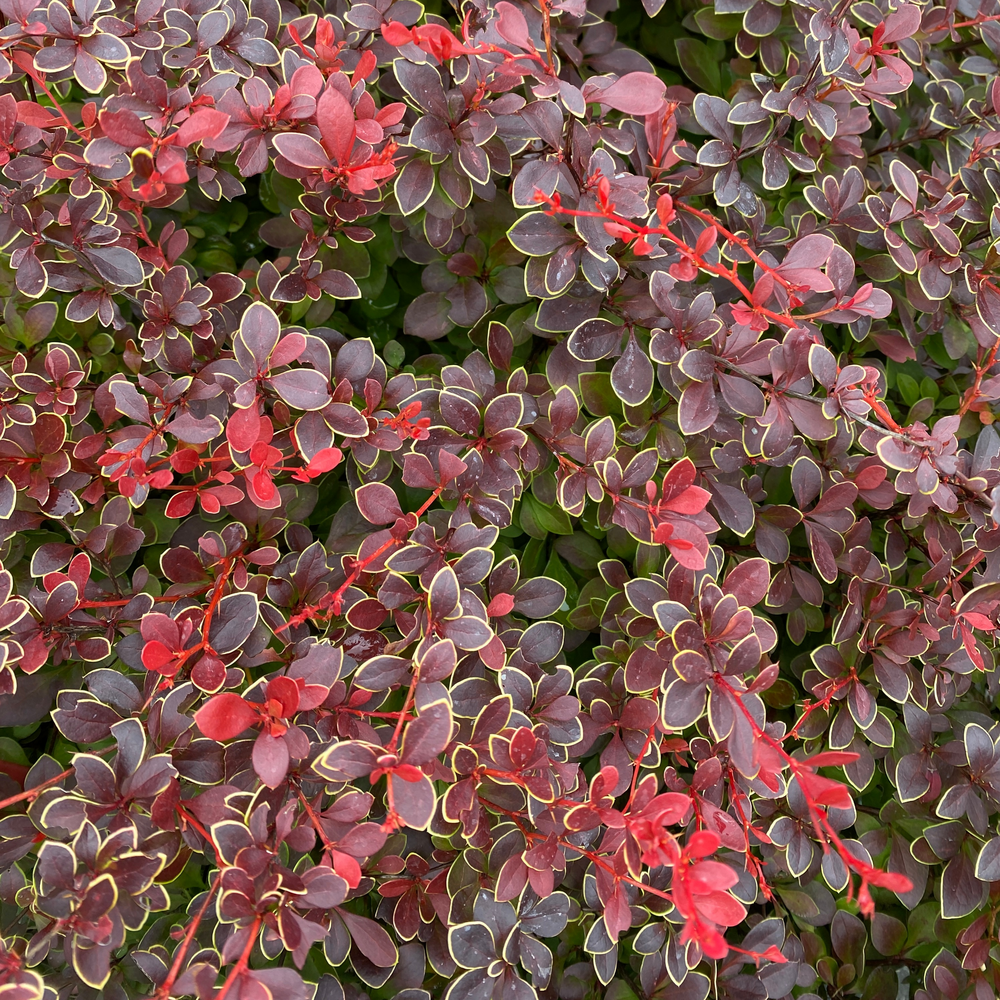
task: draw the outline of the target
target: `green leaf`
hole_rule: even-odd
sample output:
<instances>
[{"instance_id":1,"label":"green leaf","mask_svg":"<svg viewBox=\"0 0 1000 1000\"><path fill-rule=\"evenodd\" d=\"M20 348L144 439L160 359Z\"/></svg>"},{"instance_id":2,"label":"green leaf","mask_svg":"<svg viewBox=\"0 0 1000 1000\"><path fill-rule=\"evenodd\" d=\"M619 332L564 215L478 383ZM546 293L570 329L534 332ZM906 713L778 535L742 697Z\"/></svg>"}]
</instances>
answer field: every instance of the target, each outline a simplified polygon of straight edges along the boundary
<instances>
[{"instance_id":1,"label":"green leaf","mask_svg":"<svg viewBox=\"0 0 1000 1000\"><path fill-rule=\"evenodd\" d=\"M637 994L633 990L625 981L618 979L614 979L610 984L604 994L605 1000L638 1000Z\"/></svg>"},{"instance_id":2,"label":"green leaf","mask_svg":"<svg viewBox=\"0 0 1000 1000\"><path fill-rule=\"evenodd\" d=\"M719 61L715 59L708 47L703 43L691 38L677 38L675 44L679 63L686 76L700 89L713 94L722 94L722 81Z\"/></svg>"},{"instance_id":3,"label":"green leaf","mask_svg":"<svg viewBox=\"0 0 1000 1000\"><path fill-rule=\"evenodd\" d=\"M899 982L894 969L887 966L879 966L872 970L867 978L862 995L862 1000L895 1000L899 990Z\"/></svg>"},{"instance_id":4,"label":"green leaf","mask_svg":"<svg viewBox=\"0 0 1000 1000\"><path fill-rule=\"evenodd\" d=\"M615 392L611 384L611 372L585 372L580 375L580 388L583 403L589 412L595 416L622 415L622 402Z\"/></svg>"},{"instance_id":5,"label":"green leaf","mask_svg":"<svg viewBox=\"0 0 1000 1000\"><path fill-rule=\"evenodd\" d=\"M21 746L16 740L6 737L0 737L0 760L24 766L30 766L29 759Z\"/></svg>"},{"instance_id":6,"label":"green leaf","mask_svg":"<svg viewBox=\"0 0 1000 1000\"><path fill-rule=\"evenodd\" d=\"M596 570L604 555L603 550L598 541L585 532L577 531L570 537L559 539L555 547L558 552L567 562L581 570L589 572Z\"/></svg>"},{"instance_id":7,"label":"green leaf","mask_svg":"<svg viewBox=\"0 0 1000 1000\"><path fill-rule=\"evenodd\" d=\"M529 493L525 493L521 502L521 526L525 532L534 538L544 539L546 534L571 535L573 530L569 515L559 507L546 507Z\"/></svg>"},{"instance_id":8,"label":"green leaf","mask_svg":"<svg viewBox=\"0 0 1000 1000\"><path fill-rule=\"evenodd\" d=\"M546 565L543 575L554 579L565 587L567 593L566 602L571 606L576 604L579 592L579 585L565 565L554 552Z\"/></svg>"},{"instance_id":9,"label":"green leaf","mask_svg":"<svg viewBox=\"0 0 1000 1000\"><path fill-rule=\"evenodd\" d=\"M326 251L328 258L327 268L343 270L353 277L359 284L364 279L368 278L372 271L371 257L366 247L346 239L340 239L339 244L335 249Z\"/></svg>"},{"instance_id":10,"label":"green leaf","mask_svg":"<svg viewBox=\"0 0 1000 1000\"><path fill-rule=\"evenodd\" d=\"M776 892L790 912L807 923L819 915L821 911L815 901L806 892L788 887L776 887Z\"/></svg>"},{"instance_id":11,"label":"green leaf","mask_svg":"<svg viewBox=\"0 0 1000 1000\"><path fill-rule=\"evenodd\" d=\"M912 406L919 400L921 395L919 386L915 379L905 373L900 373L897 377L897 387L907 406Z\"/></svg>"},{"instance_id":12,"label":"green leaf","mask_svg":"<svg viewBox=\"0 0 1000 1000\"><path fill-rule=\"evenodd\" d=\"M719 14L710 8L702 8L693 15L693 19L701 33L710 38L718 40L728 40L736 37L742 27L743 17L739 14ZM686 24L688 19L684 19Z\"/></svg>"},{"instance_id":13,"label":"green leaf","mask_svg":"<svg viewBox=\"0 0 1000 1000\"><path fill-rule=\"evenodd\" d=\"M931 398L936 403L940 397L940 389L937 383L929 377L925 375L920 384L920 390L922 396Z\"/></svg>"},{"instance_id":14,"label":"green leaf","mask_svg":"<svg viewBox=\"0 0 1000 1000\"><path fill-rule=\"evenodd\" d=\"M957 359L951 356L945 344L942 334L940 332L927 337L923 342L923 346L934 362L949 371L955 368Z\"/></svg>"}]
</instances>

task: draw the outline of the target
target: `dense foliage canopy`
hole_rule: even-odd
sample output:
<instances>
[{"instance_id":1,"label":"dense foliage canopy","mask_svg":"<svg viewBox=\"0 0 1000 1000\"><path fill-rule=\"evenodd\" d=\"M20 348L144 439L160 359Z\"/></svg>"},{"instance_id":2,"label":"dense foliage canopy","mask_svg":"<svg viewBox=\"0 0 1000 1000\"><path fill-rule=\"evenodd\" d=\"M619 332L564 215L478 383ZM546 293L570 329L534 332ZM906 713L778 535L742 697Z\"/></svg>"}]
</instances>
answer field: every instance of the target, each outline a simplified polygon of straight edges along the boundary
<instances>
[{"instance_id":1,"label":"dense foliage canopy","mask_svg":"<svg viewBox=\"0 0 1000 1000\"><path fill-rule=\"evenodd\" d=\"M0 0L0 837L0 994L4 1000L308 1000L655 1000L821 998L989 1000L1000 987L1000 663L1000 437L993 426L1000 337L1000 2L996 0L642 0L465 0L458 11L402 0Z\"/></svg>"}]
</instances>

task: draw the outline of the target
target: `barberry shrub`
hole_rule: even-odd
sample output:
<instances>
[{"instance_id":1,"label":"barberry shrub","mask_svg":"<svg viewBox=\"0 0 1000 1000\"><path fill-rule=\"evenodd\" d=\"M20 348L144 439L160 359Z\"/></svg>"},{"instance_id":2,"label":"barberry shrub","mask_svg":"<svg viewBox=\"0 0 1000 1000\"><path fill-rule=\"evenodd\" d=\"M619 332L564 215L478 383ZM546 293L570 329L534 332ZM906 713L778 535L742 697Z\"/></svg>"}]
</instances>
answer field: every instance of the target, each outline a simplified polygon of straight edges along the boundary
<instances>
[{"instance_id":1,"label":"barberry shrub","mask_svg":"<svg viewBox=\"0 0 1000 1000\"><path fill-rule=\"evenodd\" d=\"M361 1000L668 1000L821 998L989 1000L1000 988L1000 737L996 649L1000 592L1000 438L994 428L1000 334L1000 4L995 0L676 0L615 8L614 0L467 0L448 17L413 0L48 0L0 0L0 539L0 990L5 1000Z\"/></svg>"}]
</instances>

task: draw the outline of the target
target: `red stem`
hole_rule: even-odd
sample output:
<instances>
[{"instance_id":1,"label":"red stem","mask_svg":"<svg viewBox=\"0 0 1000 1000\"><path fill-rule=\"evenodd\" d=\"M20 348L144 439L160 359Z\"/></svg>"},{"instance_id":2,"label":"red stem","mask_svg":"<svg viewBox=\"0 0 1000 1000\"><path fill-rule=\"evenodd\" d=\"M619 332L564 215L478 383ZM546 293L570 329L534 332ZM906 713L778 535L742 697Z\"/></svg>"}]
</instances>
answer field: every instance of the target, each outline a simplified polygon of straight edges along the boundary
<instances>
[{"instance_id":1,"label":"red stem","mask_svg":"<svg viewBox=\"0 0 1000 1000\"><path fill-rule=\"evenodd\" d=\"M332 843L325 831L322 827L320 819L306 797L300 789L296 789L297 796L304 808L316 832L327 850L332 847Z\"/></svg>"},{"instance_id":2,"label":"red stem","mask_svg":"<svg viewBox=\"0 0 1000 1000\"><path fill-rule=\"evenodd\" d=\"M201 905L186 930L185 936L176 950L172 964L167 977L154 994L154 1000L168 1000L172 988L180 973L185 958L201 922L207 912L216 891L220 883L220 876L217 872Z\"/></svg>"},{"instance_id":3,"label":"red stem","mask_svg":"<svg viewBox=\"0 0 1000 1000\"><path fill-rule=\"evenodd\" d=\"M629 797L625 812L630 810L634 799L637 786L639 772L641 768L641 763L645 758L647 752L655 737L658 727L658 722L654 722L648 733L646 740L638 757L634 763Z\"/></svg>"},{"instance_id":4,"label":"red stem","mask_svg":"<svg viewBox=\"0 0 1000 1000\"><path fill-rule=\"evenodd\" d=\"M246 971L252 950L262 923L261 915L256 915L252 924L246 944L242 953L236 964L230 972L214 1000L224 1000L237 978Z\"/></svg>"},{"instance_id":5,"label":"red stem","mask_svg":"<svg viewBox=\"0 0 1000 1000\"><path fill-rule=\"evenodd\" d=\"M30 801L37 797L43 790L56 784L63 779L75 773L75 767L70 767L59 774L54 776L29 790L23 791L4 800L0 801L0 810L6 809L10 806L26 800Z\"/></svg>"},{"instance_id":6,"label":"red stem","mask_svg":"<svg viewBox=\"0 0 1000 1000\"><path fill-rule=\"evenodd\" d=\"M837 833L827 820L825 807L821 806L811 798L804 782L799 782L816 832L825 853L828 853L831 844L849 870L857 871L864 880L870 867L859 861L848 851ZM807 763L797 760L785 751L780 742L767 734L758 726L752 715L743 703L739 692L732 687L722 674L716 673L712 677L716 684L730 694L740 711L753 730L755 738L762 740L782 757L794 776L798 778L806 773L813 774L814 770Z\"/></svg>"},{"instance_id":7,"label":"red stem","mask_svg":"<svg viewBox=\"0 0 1000 1000\"><path fill-rule=\"evenodd\" d=\"M723 278L735 287L745 299L753 311L786 328L793 329L800 327L803 321L815 319L836 311L840 306L835 306L813 313L795 316L789 313L779 313L754 303L753 293L738 276L735 266L731 269L719 264L710 263L665 226L657 227L642 226L614 214L612 208L602 212L594 212L566 208L538 191L535 198L550 204L546 214L553 215L559 214L575 217L598 218L631 231L634 236L643 238L653 235L665 237L688 259L701 271ZM756 262L779 283L788 289L795 288L775 270L754 254ZM707 214L695 210L695 214L710 218ZM735 243L741 238L733 236ZM725 236L728 231L719 230ZM713 220L712 225L720 229Z\"/></svg>"},{"instance_id":8,"label":"red stem","mask_svg":"<svg viewBox=\"0 0 1000 1000\"><path fill-rule=\"evenodd\" d=\"M350 574L335 591L325 594L316 605L309 605L293 617L285 624L279 627L277 631L281 632L289 628L328 613L339 615L342 607L343 596L366 569L389 550L404 543L405 539L394 537L385 542L376 550L362 560L355 561ZM440 485L412 516L418 520L438 498L445 487Z\"/></svg>"},{"instance_id":9,"label":"red stem","mask_svg":"<svg viewBox=\"0 0 1000 1000\"><path fill-rule=\"evenodd\" d=\"M975 376L973 384L966 392L957 413L962 417L977 402L980 395L983 377L992 366L996 360L997 353L1000 348L1000 340L988 352L985 362L980 366L975 366Z\"/></svg>"}]
</instances>

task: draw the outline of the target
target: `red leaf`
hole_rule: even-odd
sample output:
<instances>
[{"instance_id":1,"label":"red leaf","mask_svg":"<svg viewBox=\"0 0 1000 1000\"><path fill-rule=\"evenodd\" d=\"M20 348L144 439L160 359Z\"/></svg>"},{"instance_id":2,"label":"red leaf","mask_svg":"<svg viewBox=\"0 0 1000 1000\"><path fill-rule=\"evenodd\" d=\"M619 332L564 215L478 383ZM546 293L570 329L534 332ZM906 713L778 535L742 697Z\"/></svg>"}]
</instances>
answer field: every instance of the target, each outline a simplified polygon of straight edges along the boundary
<instances>
[{"instance_id":1,"label":"red leaf","mask_svg":"<svg viewBox=\"0 0 1000 1000\"><path fill-rule=\"evenodd\" d=\"M768 563L762 558L755 557L741 562L727 574L723 583L724 591L735 596L741 606L755 607L765 596L770 582L770 569Z\"/></svg>"},{"instance_id":2,"label":"red leaf","mask_svg":"<svg viewBox=\"0 0 1000 1000\"><path fill-rule=\"evenodd\" d=\"M845 785L840 782L815 775L806 775L799 773L799 782L806 794L815 804L840 809L850 809L853 803L849 792Z\"/></svg>"},{"instance_id":3,"label":"red leaf","mask_svg":"<svg viewBox=\"0 0 1000 1000\"><path fill-rule=\"evenodd\" d=\"M627 897L622 884L616 884L604 907L604 916L608 934L612 941L617 941L620 934L629 929L631 925L631 912Z\"/></svg>"},{"instance_id":4,"label":"red leaf","mask_svg":"<svg viewBox=\"0 0 1000 1000\"><path fill-rule=\"evenodd\" d=\"M274 144L281 155L297 166L307 169L318 169L329 168L331 164L330 158L323 146L313 137L305 134L297 133L286 133L274 136Z\"/></svg>"},{"instance_id":5,"label":"red leaf","mask_svg":"<svg viewBox=\"0 0 1000 1000\"><path fill-rule=\"evenodd\" d=\"M441 475L441 485L446 484L457 478L461 475L468 469L468 465L455 455L442 448L439 451L439 467Z\"/></svg>"},{"instance_id":6,"label":"red leaf","mask_svg":"<svg viewBox=\"0 0 1000 1000\"><path fill-rule=\"evenodd\" d=\"M511 594L502 593L493 598L487 608L487 614L491 617L501 617L510 613L513 609L515 602L514 598Z\"/></svg>"},{"instance_id":7,"label":"red leaf","mask_svg":"<svg viewBox=\"0 0 1000 1000\"><path fill-rule=\"evenodd\" d=\"M732 868L720 862L712 861L703 861L693 866L688 876L688 884L692 891L699 894L710 893L730 888L738 882L738 877Z\"/></svg>"},{"instance_id":8,"label":"red leaf","mask_svg":"<svg viewBox=\"0 0 1000 1000\"><path fill-rule=\"evenodd\" d=\"M689 486L683 493L663 503L662 508L671 511L689 515L701 512L705 507L711 498L711 494L703 488L695 486Z\"/></svg>"},{"instance_id":9,"label":"red leaf","mask_svg":"<svg viewBox=\"0 0 1000 1000\"><path fill-rule=\"evenodd\" d=\"M100 116L100 124L106 135L113 141L130 150L146 146L150 143L152 137L145 125L134 112L127 110L117 111L103 111Z\"/></svg>"},{"instance_id":10,"label":"red leaf","mask_svg":"<svg viewBox=\"0 0 1000 1000\"><path fill-rule=\"evenodd\" d=\"M347 882L351 889L355 889L360 883L362 875L360 866L356 859L349 855L331 848L329 852L333 863L334 871ZM407 888L410 882L406 882Z\"/></svg>"},{"instance_id":11,"label":"red leaf","mask_svg":"<svg viewBox=\"0 0 1000 1000\"><path fill-rule=\"evenodd\" d=\"M824 265L830 257L835 241L829 236L818 233L813 233L800 239L791 247L778 269L783 273L787 270L816 269Z\"/></svg>"},{"instance_id":12,"label":"red leaf","mask_svg":"<svg viewBox=\"0 0 1000 1000\"><path fill-rule=\"evenodd\" d=\"M333 160L342 166L349 162L356 135L355 117L353 108L338 90L331 86L324 91L317 104L316 119L321 133L323 144Z\"/></svg>"},{"instance_id":13,"label":"red leaf","mask_svg":"<svg viewBox=\"0 0 1000 1000\"><path fill-rule=\"evenodd\" d=\"M968 626L960 622L959 627L964 648L978 670L985 670L985 664L982 656L978 648L974 634Z\"/></svg>"},{"instance_id":14,"label":"red leaf","mask_svg":"<svg viewBox=\"0 0 1000 1000\"><path fill-rule=\"evenodd\" d=\"M409 783L415 783L421 781L424 776L422 771L418 767L408 764L401 764L393 768L393 773L402 780Z\"/></svg>"},{"instance_id":15,"label":"red leaf","mask_svg":"<svg viewBox=\"0 0 1000 1000\"><path fill-rule=\"evenodd\" d=\"M988 631L996 630L997 626L988 616L975 612L964 612L962 616L968 624L975 628Z\"/></svg>"},{"instance_id":16,"label":"red leaf","mask_svg":"<svg viewBox=\"0 0 1000 1000\"><path fill-rule=\"evenodd\" d=\"M333 447L322 449L316 454L309 464L309 468L312 474L315 474L332 470L343 459L343 454L339 448Z\"/></svg>"},{"instance_id":17,"label":"red leaf","mask_svg":"<svg viewBox=\"0 0 1000 1000\"><path fill-rule=\"evenodd\" d=\"M175 452L170 457L170 465L177 472L182 474L190 472L197 468L200 460L198 453L194 448L182 448Z\"/></svg>"},{"instance_id":18,"label":"red leaf","mask_svg":"<svg viewBox=\"0 0 1000 1000\"><path fill-rule=\"evenodd\" d=\"M682 943L693 940L697 942L705 956L712 959L722 959L728 954L729 948L723 936L713 927L696 920L691 920L686 923L681 939Z\"/></svg>"},{"instance_id":19,"label":"red leaf","mask_svg":"<svg viewBox=\"0 0 1000 1000\"><path fill-rule=\"evenodd\" d=\"M217 138L229 124L230 116L224 112L211 108L202 108L188 118L170 138L174 144L186 147L209 138Z\"/></svg>"},{"instance_id":20,"label":"red leaf","mask_svg":"<svg viewBox=\"0 0 1000 1000\"><path fill-rule=\"evenodd\" d=\"M252 476L251 485L258 498L262 501L267 502L273 498L276 492L275 486L270 474L267 470L259 470Z\"/></svg>"},{"instance_id":21,"label":"red leaf","mask_svg":"<svg viewBox=\"0 0 1000 1000\"><path fill-rule=\"evenodd\" d=\"M377 62L375 54L369 49L363 52L353 73L351 79L351 84L352 88L361 80L366 80L376 68Z\"/></svg>"},{"instance_id":22,"label":"red leaf","mask_svg":"<svg viewBox=\"0 0 1000 1000\"><path fill-rule=\"evenodd\" d=\"M681 493L693 484L698 472L690 459L686 458L672 465L664 477L662 489L662 499L666 501Z\"/></svg>"},{"instance_id":23,"label":"red leaf","mask_svg":"<svg viewBox=\"0 0 1000 1000\"><path fill-rule=\"evenodd\" d=\"M664 523L658 526L654 534L654 542L666 545L672 556L685 568L699 570L705 568L705 558L708 550L707 537L693 525ZM683 537L686 533L690 537Z\"/></svg>"},{"instance_id":24,"label":"red leaf","mask_svg":"<svg viewBox=\"0 0 1000 1000\"><path fill-rule=\"evenodd\" d=\"M859 758L859 754L853 752L841 751L825 751L808 758L806 762L812 767L831 766L843 766L854 762Z\"/></svg>"},{"instance_id":25,"label":"red leaf","mask_svg":"<svg viewBox=\"0 0 1000 1000\"><path fill-rule=\"evenodd\" d=\"M878 487L885 479L887 474L885 468L880 465L873 465L859 471L855 479L855 483L859 490L872 490Z\"/></svg>"},{"instance_id":26,"label":"red leaf","mask_svg":"<svg viewBox=\"0 0 1000 1000\"><path fill-rule=\"evenodd\" d=\"M389 45L396 46L400 46L414 41L413 30L398 22L392 21L382 25L382 36Z\"/></svg>"},{"instance_id":27,"label":"red leaf","mask_svg":"<svg viewBox=\"0 0 1000 1000\"><path fill-rule=\"evenodd\" d=\"M705 857L712 854L719 848L721 841L717 835L707 830L702 830L692 834L685 845L684 852L690 857Z\"/></svg>"},{"instance_id":28,"label":"red leaf","mask_svg":"<svg viewBox=\"0 0 1000 1000\"><path fill-rule=\"evenodd\" d=\"M255 771L265 785L270 788L275 788L285 779L290 761L289 750L284 737L276 737L267 732L261 732L255 741L252 753L252 760Z\"/></svg>"},{"instance_id":29,"label":"red leaf","mask_svg":"<svg viewBox=\"0 0 1000 1000\"><path fill-rule=\"evenodd\" d=\"M528 28L527 22L524 15L517 7L510 3L504 0L496 5L496 11L499 15L496 22L496 29L504 40L530 51L533 47Z\"/></svg>"},{"instance_id":30,"label":"red leaf","mask_svg":"<svg viewBox=\"0 0 1000 1000\"><path fill-rule=\"evenodd\" d=\"M17 101L17 120L25 124L41 128L48 128L62 121L58 115L54 115L51 110L31 101Z\"/></svg>"},{"instance_id":31,"label":"red leaf","mask_svg":"<svg viewBox=\"0 0 1000 1000\"><path fill-rule=\"evenodd\" d=\"M401 102L396 102L386 105L376 112L375 119L383 128L386 128L398 124L402 119L406 111L406 105Z\"/></svg>"},{"instance_id":32,"label":"red leaf","mask_svg":"<svg viewBox=\"0 0 1000 1000\"><path fill-rule=\"evenodd\" d=\"M713 226L709 226L700 234L696 242L695 249L696 254L700 257L704 257L708 252L715 245L717 237L717 229Z\"/></svg>"},{"instance_id":33,"label":"red leaf","mask_svg":"<svg viewBox=\"0 0 1000 1000\"><path fill-rule=\"evenodd\" d=\"M217 498L210 493L206 491L199 493L198 497L201 507L206 513L213 514L219 513L221 509L221 505Z\"/></svg>"},{"instance_id":34,"label":"red leaf","mask_svg":"<svg viewBox=\"0 0 1000 1000\"><path fill-rule=\"evenodd\" d=\"M222 506L227 506L240 502L244 497L243 492L237 487L230 485L218 485L199 491L199 499L203 507L207 510L206 501L208 501L217 508L215 512Z\"/></svg>"},{"instance_id":35,"label":"red leaf","mask_svg":"<svg viewBox=\"0 0 1000 1000\"><path fill-rule=\"evenodd\" d=\"M697 905L699 915L712 922L726 927L733 926L740 923L746 918L747 912L743 905L732 896L722 891L712 891L706 894L698 896Z\"/></svg>"},{"instance_id":36,"label":"red leaf","mask_svg":"<svg viewBox=\"0 0 1000 1000\"><path fill-rule=\"evenodd\" d=\"M867 873L866 879L870 884L879 887L898 893L905 893L913 890L913 883L908 877L902 874L878 870Z\"/></svg>"},{"instance_id":37,"label":"red leaf","mask_svg":"<svg viewBox=\"0 0 1000 1000\"><path fill-rule=\"evenodd\" d=\"M195 713L195 723L204 736L221 742L234 738L258 722L258 712L238 695L232 692L224 692L214 696Z\"/></svg>"},{"instance_id":38,"label":"red leaf","mask_svg":"<svg viewBox=\"0 0 1000 1000\"><path fill-rule=\"evenodd\" d=\"M667 792L654 797L646 807L644 812L656 816L662 824L671 825L682 821L691 808L691 800L688 795L677 792Z\"/></svg>"},{"instance_id":39,"label":"red leaf","mask_svg":"<svg viewBox=\"0 0 1000 1000\"><path fill-rule=\"evenodd\" d=\"M661 225L665 226L674 221L676 214L672 197L668 194L664 194L659 196L656 207L657 215Z\"/></svg>"},{"instance_id":40,"label":"red leaf","mask_svg":"<svg viewBox=\"0 0 1000 1000\"><path fill-rule=\"evenodd\" d=\"M234 410L228 420L226 427L226 439L236 452L248 452L257 441L259 436L261 421L255 403L252 407L241 410Z\"/></svg>"},{"instance_id":41,"label":"red leaf","mask_svg":"<svg viewBox=\"0 0 1000 1000\"><path fill-rule=\"evenodd\" d=\"M285 676L278 676L269 682L266 689L266 696L269 702L273 700L279 707L279 718L290 718L299 708L299 686L292 678Z\"/></svg>"},{"instance_id":42,"label":"red leaf","mask_svg":"<svg viewBox=\"0 0 1000 1000\"><path fill-rule=\"evenodd\" d=\"M332 447L322 449L317 453L304 469L300 470L301 474L297 473L292 477L302 481L307 481L336 467L344 457L339 448Z\"/></svg>"},{"instance_id":43,"label":"red leaf","mask_svg":"<svg viewBox=\"0 0 1000 1000\"><path fill-rule=\"evenodd\" d=\"M631 115L643 115L655 113L662 105L666 85L654 75L647 72L637 71L626 74L606 89L595 95L595 99L602 104Z\"/></svg>"},{"instance_id":44,"label":"red leaf","mask_svg":"<svg viewBox=\"0 0 1000 1000\"><path fill-rule=\"evenodd\" d=\"M196 492L192 490L177 493L171 497L166 506L165 515L170 518L182 518L187 516L194 508L196 500Z\"/></svg>"},{"instance_id":45,"label":"red leaf","mask_svg":"<svg viewBox=\"0 0 1000 1000\"><path fill-rule=\"evenodd\" d=\"M298 358L306 348L307 343L303 334L296 332L292 332L282 337L272 352L270 358L270 368L273 370L290 364Z\"/></svg>"},{"instance_id":46,"label":"red leaf","mask_svg":"<svg viewBox=\"0 0 1000 1000\"><path fill-rule=\"evenodd\" d=\"M460 41L444 26L437 24L425 24L414 29L413 34L416 44L423 50L435 56L439 63L443 63L467 51Z\"/></svg>"},{"instance_id":47,"label":"red leaf","mask_svg":"<svg viewBox=\"0 0 1000 1000\"><path fill-rule=\"evenodd\" d=\"M165 666L174 659L174 652L165 645L157 640L151 640L144 645L142 653L142 661L147 670L161 672L161 668Z\"/></svg>"}]
</instances>

